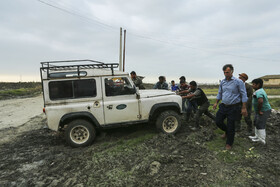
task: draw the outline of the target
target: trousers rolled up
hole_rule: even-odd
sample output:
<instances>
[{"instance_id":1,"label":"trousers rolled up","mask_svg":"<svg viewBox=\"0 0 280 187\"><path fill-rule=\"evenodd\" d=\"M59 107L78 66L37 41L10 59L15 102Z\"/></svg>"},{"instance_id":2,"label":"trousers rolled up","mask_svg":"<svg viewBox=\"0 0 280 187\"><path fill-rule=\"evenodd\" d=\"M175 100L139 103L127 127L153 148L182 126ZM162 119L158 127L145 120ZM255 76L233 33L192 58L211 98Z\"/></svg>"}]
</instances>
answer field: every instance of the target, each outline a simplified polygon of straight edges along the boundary
<instances>
[{"instance_id":1,"label":"trousers rolled up","mask_svg":"<svg viewBox=\"0 0 280 187\"><path fill-rule=\"evenodd\" d=\"M227 106L222 103L219 105L219 109L217 113L216 114L216 125L222 130L226 133L227 137L226 144L232 146L234 142L235 130L235 122L239 113L241 112L241 105L235 105ZM224 120L227 119L227 124L224 123Z\"/></svg>"}]
</instances>

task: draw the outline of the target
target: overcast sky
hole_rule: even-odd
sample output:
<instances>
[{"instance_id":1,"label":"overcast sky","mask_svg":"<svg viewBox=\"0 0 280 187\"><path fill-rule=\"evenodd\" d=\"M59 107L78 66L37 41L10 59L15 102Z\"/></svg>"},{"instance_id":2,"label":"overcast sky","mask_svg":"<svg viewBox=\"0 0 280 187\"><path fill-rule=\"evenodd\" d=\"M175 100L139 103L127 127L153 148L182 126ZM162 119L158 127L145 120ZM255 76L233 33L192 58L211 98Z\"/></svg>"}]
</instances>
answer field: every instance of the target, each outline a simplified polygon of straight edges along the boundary
<instances>
[{"instance_id":1,"label":"overcast sky","mask_svg":"<svg viewBox=\"0 0 280 187\"><path fill-rule=\"evenodd\" d=\"M0 81L40 81L39 71L40 61L79 59L90 59L107 62L119 62L119 28L122 27L127 30L126 57L125 71L129 72L135 70L138 75L145 76L144 82L156 82L158 76L165 75L169 83L173 78L176 83L181 75L185 75L188 81L195 80L199 82L215 83L223 78L222 65L232 63L235 69L234 75L244 72L248 74L250 81L263 75L280 74L280 0L274 0L152 0L31 0L0 0L0 51L1 56L0 63Z\"/></svg>"}]
</instances>

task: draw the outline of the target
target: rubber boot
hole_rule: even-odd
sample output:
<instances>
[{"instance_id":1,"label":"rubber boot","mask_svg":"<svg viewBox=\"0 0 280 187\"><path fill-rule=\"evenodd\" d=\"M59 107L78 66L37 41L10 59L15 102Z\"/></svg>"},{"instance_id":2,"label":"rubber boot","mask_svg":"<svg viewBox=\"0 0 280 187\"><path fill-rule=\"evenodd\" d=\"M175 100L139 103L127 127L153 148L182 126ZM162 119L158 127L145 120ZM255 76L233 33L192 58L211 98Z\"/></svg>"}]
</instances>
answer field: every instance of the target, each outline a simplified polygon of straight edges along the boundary
<instances>
[{"instance_id":1,"label":"rubber boot","mask_svg":"<svg viewBox=\"0 0 280 187\"><path fill-rule=\"evenodd\" d=\"M260 129L262 130L259 130L260 137L258 138L260 138L262 143L265 144L266 144L266 140L265 142L266 138L266 130L264 129Z\"/></svg>"},{"instance_id":2,"label":"rubber boot","mask_svg":"<svg viewBox=\"0 0 280 187\"><path fill-rule=\"evenodd\" d=\"M258 138L258 130L255 126L255 136L249 136L250 139L254 139Z\"/></svg>"},{"instance_id":3,"label":"rubber boot","mask_svg":"<svg viewBox=\"0 0 280 187\"><path fill-rule=\"evenodd\" d=\"M266 136L266 130L264 129L259 129L258 132L258 138L254 139L251 140L254 142L262 142L260 143L266 144L266 140L265 142Z\"/></svg>"}]
</instances>

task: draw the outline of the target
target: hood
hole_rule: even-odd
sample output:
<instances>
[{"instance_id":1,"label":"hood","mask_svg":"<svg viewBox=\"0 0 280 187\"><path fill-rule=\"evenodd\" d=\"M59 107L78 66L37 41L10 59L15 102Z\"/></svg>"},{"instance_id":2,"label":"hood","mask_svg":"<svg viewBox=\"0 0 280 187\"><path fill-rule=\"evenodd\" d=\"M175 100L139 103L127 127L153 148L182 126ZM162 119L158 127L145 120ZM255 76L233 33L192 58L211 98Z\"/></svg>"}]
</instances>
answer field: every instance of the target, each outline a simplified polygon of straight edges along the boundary
<instances>
[{"instance_id":1,"label":"hood","mask_svg":"<svg viewBox=\"0 0 280 187\"><path fill-rule=\"evenodd\" d=\"M175 95L175 93L170 91L171 90L166 90L152 89L148 89L146 90L139 90L140 96L142 98L146 98L159 96L170 95Z\"/></svg>"}]
</instances>

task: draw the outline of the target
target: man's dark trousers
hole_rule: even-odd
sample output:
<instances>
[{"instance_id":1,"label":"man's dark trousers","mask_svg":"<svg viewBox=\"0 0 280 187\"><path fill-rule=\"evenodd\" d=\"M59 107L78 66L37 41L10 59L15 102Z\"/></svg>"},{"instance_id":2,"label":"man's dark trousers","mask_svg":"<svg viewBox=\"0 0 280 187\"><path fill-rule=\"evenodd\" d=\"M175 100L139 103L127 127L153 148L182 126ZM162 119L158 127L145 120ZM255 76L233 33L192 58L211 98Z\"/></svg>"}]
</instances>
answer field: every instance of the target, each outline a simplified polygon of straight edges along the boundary
<instances>
[{"instance_id":1,"label":"man's dark trousers","mask_svg":"<svg viewBox=\"0 0 280 187\"><path fill-rule=\"evenodd\" d=\"M231 146L233 145L235 133L235 121L237 118L239 112L240 114L241 110L241 106L240 104L234 105L228 105L230 106L224 105L223 103L219 105L219 109L217 113L216 114L216 122L217 126L225 132L227 136L227 139L226 144L228 144ZM224 123L224 121L227 117L227 124Z\"/></svg>"}]
</instances>

